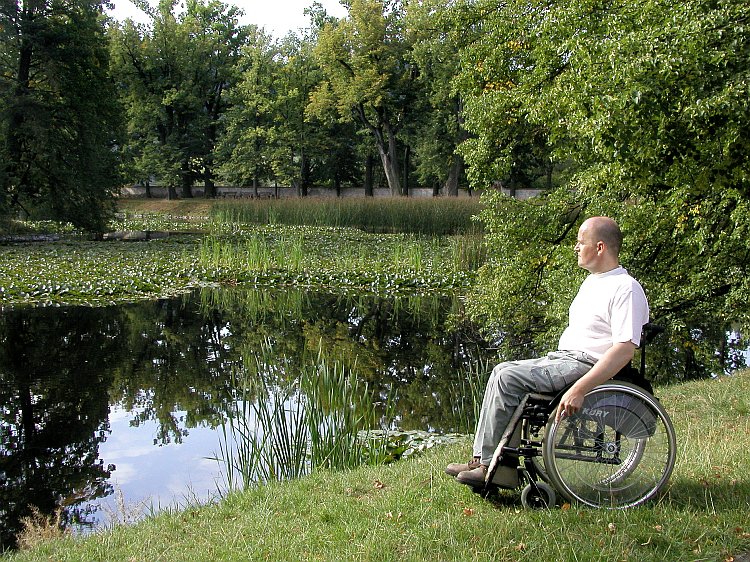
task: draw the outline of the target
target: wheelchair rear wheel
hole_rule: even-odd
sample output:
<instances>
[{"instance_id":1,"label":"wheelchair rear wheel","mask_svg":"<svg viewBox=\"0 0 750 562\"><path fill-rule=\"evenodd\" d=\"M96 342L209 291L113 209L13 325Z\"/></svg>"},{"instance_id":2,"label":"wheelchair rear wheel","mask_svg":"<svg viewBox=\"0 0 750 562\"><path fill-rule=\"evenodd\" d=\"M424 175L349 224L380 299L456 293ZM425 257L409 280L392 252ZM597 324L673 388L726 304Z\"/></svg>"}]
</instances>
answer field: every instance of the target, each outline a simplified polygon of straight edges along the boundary
<instances>
[{"instance_id":1,"label":"wheelchair rear wheel","mask_svg":"<svg viewBox=\"0 0 750 562\"><path fill-rule=\"evenodd\" d=\"M586 395L583 406L579 412L555 422L553 413L547 426L542 451L546 474L551 484L567 499L594 507L625 508L636 506L653 498L667 482L673 470L676 456L676 439L674 429L667 413L653 396L639 387L627 383L617 382L600 385Z\"/></svg>"}]
</instances>

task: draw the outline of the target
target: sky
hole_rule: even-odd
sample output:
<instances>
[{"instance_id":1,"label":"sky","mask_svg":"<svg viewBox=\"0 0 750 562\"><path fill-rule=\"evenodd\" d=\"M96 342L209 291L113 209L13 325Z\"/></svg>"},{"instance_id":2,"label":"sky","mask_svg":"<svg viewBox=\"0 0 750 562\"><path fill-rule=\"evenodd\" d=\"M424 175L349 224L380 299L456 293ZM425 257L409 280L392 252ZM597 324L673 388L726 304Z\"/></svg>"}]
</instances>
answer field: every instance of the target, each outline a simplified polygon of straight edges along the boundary
<instances>
[{"instance_id":1,"label":"sky","mask_svg":"<svg viewBox=\"0 0 750 562\"><path fill-rule=\"evenodd\" d=\"M289 31L296 31L309 26L309 19L304 13L304 9L312 5L313 0L224 0L225 4L235 5L246 13L240 21L241 24L254 24L265 29L269 33L278 38L282 38ZM145 23L149 21L147 16L128 0L113 0L115 8L109 12L112 16L121 21L130 18L139 23ZM346 9L336 0L318 0L331 16L344 17L347 13ZM157 0L150 0L152 6L157 4Z\"/></svg>"}]
</instances>

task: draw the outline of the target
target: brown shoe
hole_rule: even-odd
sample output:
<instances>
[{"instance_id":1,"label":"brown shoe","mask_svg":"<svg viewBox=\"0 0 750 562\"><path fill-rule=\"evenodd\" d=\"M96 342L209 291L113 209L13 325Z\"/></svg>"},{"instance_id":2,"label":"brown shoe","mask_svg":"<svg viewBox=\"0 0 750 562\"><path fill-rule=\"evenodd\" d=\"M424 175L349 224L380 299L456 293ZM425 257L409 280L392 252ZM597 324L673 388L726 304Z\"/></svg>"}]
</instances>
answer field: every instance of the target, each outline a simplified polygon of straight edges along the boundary
<instances>
[{"instance_id":1,"label":"brown shoe","mask_svg":"<svg viewBox=\"0 0 750 562\"><path fill-rule=\"evenodd\" d=\"M480 466L480 462L477 456L467 463L452 463L447 466L445 470L446 474L455 477L462 472L475 469Z\"/></svg>"},{"instance_id":2,"label":"brown shoe","mask_svg":"<svg viewBox=\"0 0 750 562\"><path fill-rule=\"evenodd\" d=\"M456 478L457 482L476 488L485 487L488 466L480 465L476 468L461 472ZM492 484L498 486L506 488L513 488L519 485L519 481L518 472L516 468L509 466L499 466L496 471L492 480Z\"/></svg>"}]
</instances>

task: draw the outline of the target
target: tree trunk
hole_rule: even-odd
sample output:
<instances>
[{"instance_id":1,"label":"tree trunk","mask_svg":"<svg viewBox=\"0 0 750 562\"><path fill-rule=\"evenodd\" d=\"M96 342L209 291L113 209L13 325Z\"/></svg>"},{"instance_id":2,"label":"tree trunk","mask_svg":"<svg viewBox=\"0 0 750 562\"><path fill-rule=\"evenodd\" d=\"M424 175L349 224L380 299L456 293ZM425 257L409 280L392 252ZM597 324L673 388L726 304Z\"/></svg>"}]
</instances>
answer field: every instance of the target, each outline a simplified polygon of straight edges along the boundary
<instances>
[{"instance_id":1,"label":"tree trunk","mask_svg":"<svg viewBox=\"0 0 750 562\"><path fill-rule=\"evenodd\" d=\"M22 168L26 119L25 108L29 105L28 101L30 86L30 77L33 58L33 40L28 37L27 20L28 16L23 15L21 23L22 28L16 79L16 85L10 107L6 107L10 112L9 126L7 132L7 160L5 165L6 173L4 194L12 194L11 204L14 206L18 204L19 196L27 192L28 175Z\"/></svg>"},{"instance_id":2,"label":"tree trunk","mask_svg":"<svg viewBox=\"0 0 750 562\"><path fill-rule=\"evenodd\" d=\"M192 189L192 178L188 175L184 175L182 179L182 183L181 187L182 197L186 199L193 198Z\"/></svg>"},{"instance_id":3,"label":"tree trunk","mask_svg":"<svg viewBox=\"0 0 750 562\"><path fill-rule=\"evenodd\" d=\"M334 174L334 186L337 198L340 198L342 194L341 193L341 182L340 175L337 171Z\"/></svg>"},{"instance_id":4,"label":"tree trunk","mask_svg":"<svg viewBox=\"0 0 750 562\"><path fill-rule=\"evenodd\" d=\"M368 152L365 163L365 183L364 188L366 197L373 197L374 191L373 192L374 172L374 158L372 154Z\"/></svg>"},{"instance_id":5,"label":"tree trunk","mask_svg":"<svg viewBox=\"0 0 750 562\"><path fill-rule=\"evenodd\" d=\"M397 158L384 148L378 147L379 154L390 192L392 196L400 195L401 189Z\"/></svg>"},{"instance_id":6,"label":"tree trunk","mask_svg":"<svg viewBox=\"0 0 750 562\"><path fill-rule=\"evenodd\" d=\"M409 145L406 145L404 150L403 173L403 179L402 190L401 195L405 197L409 195L409 187L410 189L409 181L410 177L409 175L411 150Z\"/></svg>"},{"instance_id":7,"label":"tree trunk","mask_svg":"<svg viewBox=\"0 0 750 562\"><path fill-rule=\"evenodd\" d=\"M211 171L207 169L204 176L204 198L216 199L217 193L215 183Z\"/></svg>"},{"instance_id":8,"label":"tree trunk","mask_svg":"<svg viewBox=\"0 0 750 562\"><path fill-rule=\"evenodd\" d=\"M174 200L178 199L176 187L175 186L170 184L168 187L168 199L170 200Z\"/></svg>"},{"instance_id":9,"label":"tree trunk","mask_svg":"<svg viewBox=\"0 0 750 562\"><path fill-rule=\"evenodd\" d=\"M259 185L258 176L257 170L256 170L253 176L252 184L253 190L253 197L258 199L259 193L258 189Z\"/></svg>"},{"instance_id":10,"label":"tree trunk","mask_svg":"<svg viewBox=\"0 0 750 562\"><path fill-rule=\"evenodd\" d=\"M192 198L193 196L192 192L193 176L189 166L188 162L183 162L180 176L182 197L186 199Z\"/></svg>"},{"instance_id":11,"label":"tree trunk","mask_svg":"<svg viewBox=\"0 0 750 562\"><path fill-rule=\"evenodd\" d=\"M361 105L354 108L354 114L370 131L373 135L389 189L392 196L401 195L401 184L399 176L399 172L396 131L390 123L381 116L377 125L372 124L365 115L364 109Z\"/></svg>"},{"instance_id":12,"label":"tree trunk","mask_svg":"<svg viewBox=\"0 0 750 562\"><path fill-rule=\"evenodd\" d=\"M454 155L453 161L449 171L448 177L444 185L444 192L446 196L458 197L458 189L459 179L463 171L463 158L457 155Z\"/></svg>"},{"instance_id":13,"label":"tree trunk","mask_svg":"<svg viewBox=\"0 0 750 562\"><path fill-rule=\"evenodd\" d=\"M302 197L307 197L309 193L309 189L311 182L311 171L309 159L304 151L301 153L300 174L299 195Z\"/></svg>"}]
</instances>

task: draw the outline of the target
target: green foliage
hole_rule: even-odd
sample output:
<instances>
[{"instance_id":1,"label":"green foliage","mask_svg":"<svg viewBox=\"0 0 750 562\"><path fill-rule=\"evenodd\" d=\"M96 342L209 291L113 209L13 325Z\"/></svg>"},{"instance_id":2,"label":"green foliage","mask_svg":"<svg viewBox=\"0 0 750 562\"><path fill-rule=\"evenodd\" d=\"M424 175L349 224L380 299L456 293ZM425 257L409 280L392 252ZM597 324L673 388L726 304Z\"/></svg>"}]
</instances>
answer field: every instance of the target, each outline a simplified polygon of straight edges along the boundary
<instances>
[{"instance_id":1,"label":"green foliage","mask_svg":"<svg viewBox=\"0 0 750 562\"><path fill-rule=\"evenodd\" d=\"M321 118L334 114L343 122L355 120L370 135L379 155L385 176L392 195L403 195L404 177L399 165L401 143L398 135L406 125L413 121L412 109L418 99L417 70L409 61L410 43L404 32L404 11L400 1L366 0L354 0L349 7L349 16L339 22L326 24L320 32L315 47L315 53L325 77L311 96L308 114Z\"/></svg>"},{"instance_id":2,"label":"green foliage","mask_svg":"<svg viewBox=\"0 0 750 562\"><path fill-rule=\"evenodd\" d=\"M490 191L482 197L486 206L479 216L485 225L486 262L480 269L476 285L467 301L467 310L472 317L500 337L501 356L508 358L531 357L555 347L556 341L567 321L567 307L574 296L583 274L577 270L573 249L578 226L576 222L580 209L568 201L551 197L526 201L522 201Z\"/></svg>"},{"instance_id":3,"label":"green foliage","mask_svg":"<svg viewBox=\"0 0 750 562\"><path fill-rule=\"evenodd\" d=\"M553 2L543 9L524 1L512 2L493 12L487 12L490 3L478 3L472 13L488 13L481 26L487 34L464 51L465 66L458 84L469 93L467 126L476 136L465 148L468 160L482 175L491 161L507 168L515 160L506 136L509 125L522 122L542 133L558 165L566 168L558 180L568 178L553 199L570 199L588 215L603 214L617 218L627 236L623 262L647 288L654 318L670 327L669 346L679 351L664 359L663 365L685 377L721 372L726 364L726 333L739 328L745 334L750 327L748 273L749 175L746 127L750 64L746 2L668 1L649 2L640 8L587 1ZM512 302L514 297L493 295L493 289L527 290L534 310L551 297L543 292L537 304L535 279L540 278L536 265L549 254L545 245L525 255L531 265L518 267L526 282L513 281L510 270L483 276L483 299ZM511 235L519 247L532 240L538 243L536 228L546 228L538 220L525 227L501 209L504 219L518 226ZM545 213L555 223L566 211L553 206ZM507 306L484 311L490 321L508 310ZM562 307L556 304L553 310L538 317L552 316L559 325ZM502 252L517 252L511 239L495 248ZM556 275L545 266L540 279L553 283ZM569 285L561 285L565 289L553 302L569 297ZM547 345L555 339L551 336L543 338Z\"/></svg>"},{"instance_id":4,"label":"green foliage","mask_svg":"<svg viewBox=\"0 0 750 562\"><path fill-rule=\"evenodd\" d=\"M82 229L100 230L113 212L112 196L119 183L115 148L120 139L120 115L113 83L108 76L109 60L100 2L77 1L64 4L13 2L0 5L0 63L3 69L0 76L0 213L6 215L23 215L35 219L48 219L71 222Z\"/></svg>"},{"instance_id":5,"label":"green foliage","mask_svg":"<svg viewBox=\"0 0 750 562\"><path fill-rule=\"evenodd\" d=\"M446 195L457 195L459 182L463 182L464 161L456 149L468 137L464 127L463 102L462 97L454 87L453 78L460 70L459 49L463 42L466 31L463 27L453 27L446 15L448 6L441 0L433 0L428 2L411 3L407 6L406 21L412 42L411 57L419 69L418 79L421 89L420 93L421 109L418 115L419 123L410 141L414 146L417 173L423 185L444 184Z\"/></svg>"},{"instance_id":6,"label":"green foliage","mask_svg":"<svg viewBox=\"0 0 750 562\"><path fill-rule=\"evenodd\" d=\"M213 187L215 148L224 116L227 111L226 91L235 80L235 64L249 32L248 28L237 25L237 9L215 1L204 2L192 0L187 3L185 12L176 14L175 2L161 1L150 27L138 25L129 20L121 26L111 26L111 45L114 74L121 86L122 101L127 113L128 140L123 148L127 174L134 181L149 182L154 176L170 188L170 196L176 196L176 188L181 186L183 197L190 197L193 183L199 179L205 180L208 194Z\"/></svg>"}]
</instances>

